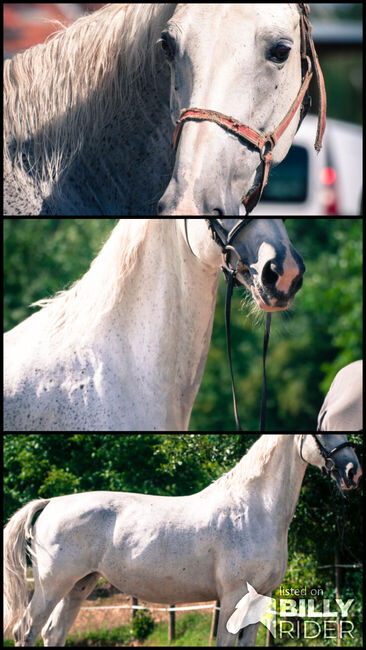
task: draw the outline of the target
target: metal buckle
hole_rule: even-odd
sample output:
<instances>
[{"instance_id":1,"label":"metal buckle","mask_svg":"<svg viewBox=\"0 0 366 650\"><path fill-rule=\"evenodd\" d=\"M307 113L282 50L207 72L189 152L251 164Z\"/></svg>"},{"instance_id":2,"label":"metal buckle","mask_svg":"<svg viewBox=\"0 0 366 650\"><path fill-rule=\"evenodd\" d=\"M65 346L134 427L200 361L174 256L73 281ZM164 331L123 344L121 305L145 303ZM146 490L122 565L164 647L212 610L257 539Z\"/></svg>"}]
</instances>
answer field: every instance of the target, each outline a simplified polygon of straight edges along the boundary
<instances>
[{"instance_id":1,"label":"metal buckle","mask_svg":"<svg viewBox=\"0 0 366 650\"><path fill-rule=\"evenodd\" d=\"M328 457L325 461L325 466L324 470L326 468L327 473L329 474L333 471L336 470L336 465L334 460L330 457Z\"/></svg>"},{"instance_id":2,"label":"metal buckle","mask_svg":"<svg viewBox=\"0 0 366 650\"><path fill-rule=\"evenodd\" d=\"M260 150L260 154L261 160L265 163L267 162L266 157L270 154L271 154L275 144L272 138L272 135L268 135L265 140L261 149Z\"/></svg>"}]
</instances>

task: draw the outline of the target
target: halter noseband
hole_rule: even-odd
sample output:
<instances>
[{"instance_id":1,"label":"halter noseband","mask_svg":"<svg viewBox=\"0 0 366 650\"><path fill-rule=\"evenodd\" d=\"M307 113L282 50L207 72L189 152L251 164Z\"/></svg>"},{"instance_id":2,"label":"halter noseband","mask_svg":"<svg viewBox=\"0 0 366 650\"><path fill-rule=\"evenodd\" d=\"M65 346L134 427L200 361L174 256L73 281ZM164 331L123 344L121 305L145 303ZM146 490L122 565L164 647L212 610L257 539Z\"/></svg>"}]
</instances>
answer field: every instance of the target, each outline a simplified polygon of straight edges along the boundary
<instances>
[{"instance_id":1,"label":"halter noseband","mask_svg":"<svg viewBox=\"0 0 366 650\"><path fill-rule=\"evenodd\" d=\"M329 451L324 447L319 438L317 434L308 434L313 437L321 454L325 461L325 466L321 469L324 474L329 476L331 472L337 469L333 456L337 452L345 448L349 447L354 448L355 446L352 442L347 441L335 447ZM303 457L303 445L306 434L302 434L301 438L300 453L300 457L304 462L308 462Z\"/></svg>"},{"instance_id":2,"label":"halter noseband","mask_svg":"<svg viewBox=\"0 0 366 650\"><path fill-rule=\"evenodd\" d=\"M303 76L302 84L294 101L285 116L277 127L271 133L261 133L230 116L212 110L197 108L186 108L181 111L173 136L173 149L176 150L184 123L189 120L200 121L209 121L213 122L259 150L260 157L263 163L263 170L261 183L253 187L242 199L247 215L251 212L260 200L264 188L267 183L273 150L278 140L292 120L300 106L303 114L307 109L303 102L313 74L312 63L315 70L319 92L319 107L317 132L314 146L318 153L321 149L326 120L326 93L323 75L320 66L311 33L312 27L308 17L310 13L309 4L299 3L300 15L301 56ZM305 116L301 114L300 123ZM310 56L307 55L308 48Z\"/></svg>"}]
</instances>

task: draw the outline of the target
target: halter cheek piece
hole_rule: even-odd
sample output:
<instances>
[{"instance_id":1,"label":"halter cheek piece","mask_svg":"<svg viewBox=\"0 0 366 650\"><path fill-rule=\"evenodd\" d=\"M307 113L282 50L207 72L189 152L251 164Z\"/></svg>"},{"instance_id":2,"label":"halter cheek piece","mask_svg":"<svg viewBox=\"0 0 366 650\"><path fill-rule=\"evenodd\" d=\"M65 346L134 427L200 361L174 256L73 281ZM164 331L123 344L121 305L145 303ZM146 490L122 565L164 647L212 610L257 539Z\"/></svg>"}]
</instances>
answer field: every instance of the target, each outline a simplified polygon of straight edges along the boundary
<instances>
[{"instance_id":1,"label":"halter cheek piece","mask_svg":"<svg viewBox=\"0 0 366 650\"><path fill-rule=\"evenodd\" d=\"M236 395L231 355L230 317L231 301L233 287L238 286L243 286L237 279L238 269L233 267L230 260L230 253L234 252L240 261L240 256L235 247L234 241L238 234L254 219L249 218L239 220L229 233L223 228L218 219L206 219L209 229L214 240L222 250L223 262L222 268L227 284L225 311L225 320L226 330L227 350L232 386L233 404L237 430L242 431L238 415ZM263 349L262 395L260 418L260 431L265 431L266 407L266 358L269 340L271 320L271 313L267 312ZM193 255L195 255L189 243L187 224L188 218L184 219L186 241Z\"/></svg>"},{"instance_id":2,"label":"halter cheek piece","mask_svg":"<svg viewBox=\"0 0 366 650\"><path fill-rule=\"evenodd\" d=\"M313 74L312 69L312 64L315 70L319 92L319 107L317 132L314 146L318 153L321 149L326 120L326 93L323 75L320 66L311 33L312 27L308 17L310 13L309 4L299 3L300 15L301 58L302 72L302 84L294 101L279 125L271 133L262 133L246 125L232 117L213 110L197 108L186 108L181 111L173 136L173 149L176 150L184 123L189 120L200 121L211 121L251 145L259 151L260 158L263 163L262 181L252 188L242 199L247 215L251 212L260 200L264 188L267 183L269 171L272 160L273 148L296 114L301 105L299 127L307 112L311 101L307 92Z\"/></svg>"},{"instance_id":3,"label":"halter cheek piece","mask_svg":"<svg viewBox=\"0 0 366 650\"><path fill-rule=\"evenodd\" d=\"M325 461L325 466L322 467L322 471L324 475L330 476L331 472L337 470L336 464L332 456L337 452L345 448L350 447L354 449L355 445L349 441L342 443L328 452L321 442L317 434L308 434L313 437L321 454ZM306 434L302 434L301 438L300 453L300 457L304 462L308 462L303 457L303 445Z\"/></svg>"}]
</instances>

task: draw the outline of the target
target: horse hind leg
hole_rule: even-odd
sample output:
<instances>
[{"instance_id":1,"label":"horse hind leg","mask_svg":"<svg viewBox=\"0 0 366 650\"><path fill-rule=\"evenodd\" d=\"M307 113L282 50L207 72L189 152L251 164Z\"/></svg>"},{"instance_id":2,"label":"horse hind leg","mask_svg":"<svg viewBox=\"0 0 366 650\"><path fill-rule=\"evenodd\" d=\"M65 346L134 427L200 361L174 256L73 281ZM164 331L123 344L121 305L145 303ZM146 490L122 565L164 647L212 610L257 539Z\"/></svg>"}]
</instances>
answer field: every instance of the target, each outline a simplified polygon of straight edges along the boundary
<instances>
[{"instance_id":1,"label":"horse hind leg","mask_svg":"<svg viewBox=\"0 0 366 650\"><path fill-rule=\"evenodd\" d=\"M35 646L38 637L43 627L58 603L72 588L74 583L70 579L62 581L54 579L51 585L40 584L35 567L34 569L35 589L31 600L25 611L23 616L13 629L13 633L16 646Z\"/></svg>"},{"instance_id":2,"label":"horse hind leg","mask_svg":"<svg viewBox=\"0 0 366 650\"><path fill-rule=\"evenodd\" d=\"M65 645L67 634L77 616L83 601L84 601L94 588L100 577L98 573L92 573L79 580L57 605L42 630L42 635L44 646L55 646L59 647Z\"/></svg>"}]
</instances>

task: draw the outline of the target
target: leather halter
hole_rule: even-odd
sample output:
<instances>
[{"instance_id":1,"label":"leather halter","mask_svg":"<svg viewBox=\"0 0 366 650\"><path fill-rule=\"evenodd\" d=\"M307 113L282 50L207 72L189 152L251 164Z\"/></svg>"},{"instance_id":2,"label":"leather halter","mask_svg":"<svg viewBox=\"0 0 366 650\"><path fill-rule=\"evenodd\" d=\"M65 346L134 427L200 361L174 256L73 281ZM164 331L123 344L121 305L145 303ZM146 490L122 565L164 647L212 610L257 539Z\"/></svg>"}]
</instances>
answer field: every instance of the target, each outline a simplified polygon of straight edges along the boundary
<instances>
[{"instance_id":1,"label":"leather halter","mask_svg":"<svg viewBox=\"0 0 366 650\"><path fill-rule=\"evenodd\" d=\"M322 469L323 474L330 476L331 472L337 470L336 464L332 456L337 452L345 448L349 447L354 448L355 446L352 442L347 441L335 447L329 451L324 447L319 438L317 434L309 434L314 438L318 448L321 454L325 461L325 465ZM302 450L303 452L303 445L306 434L302 434L301 438L300 455L301 459L305 462L309 462L303 458Z\"/></svg>"},{"instance_id":2,"label":"leather halter","mask_svg":"<svg viewBox=\"0 0 366 650\"><path fill-rule=\"evenodd\" d=\"M230 319L231 303L231 299L234 286L243 286L237 279L238 268L232 266L229 257L232 250L240 261L240 257L234 245L234 239L254 218L240 219L228 234L217 219L205 219L211 232L214 241L218 244L222 251L223 261L222 270L226 279L227 285L225 308L225 323L226 329L227 351L231 378L234 412L237 430L242 431L238 414L235 386L232 364L231 351ZM266 321L263 348L262 393L260 417L260 431L265 431L266 409L266 358L269 340L271 321L271 314L269 311L266 316ZM196 256L192 249L189 241L187 225L187 218L184 219L186 240L193 255Z\"/></svg>"},{"instance_id":3,"label":"leather halter","mask_svg":"<svg viewBox=\"0 0 366 650\"><path fill-rule=\"evenodd\" d=\"M315 70L319 93L319 107L317 132L314 146L318 153L321 149L326 120L326 93L323 75L320 66L311 33L312 27L308 17L310 13L309 4L299 3L300 17L301 59L303 74L302 84L294 101L279 125L271 133L262 133L246 125L232 117L212 110L191 107L182 109L173 136L173 149L176 150L184 123L189 120L200 121L211 121L259 150L260 157L263 164L262 181L252 188L242 199L247 215L251 212L260 200L264 188L267 183L269 171L272 160L273 148L296 114L300 105L302 113L308 109L304 104L304 99L313 74L312 69L312 64ZM304 116L300 115L300 124ZM308 50L311 56L306 55Z\"/></svg>"}]
</instances>

